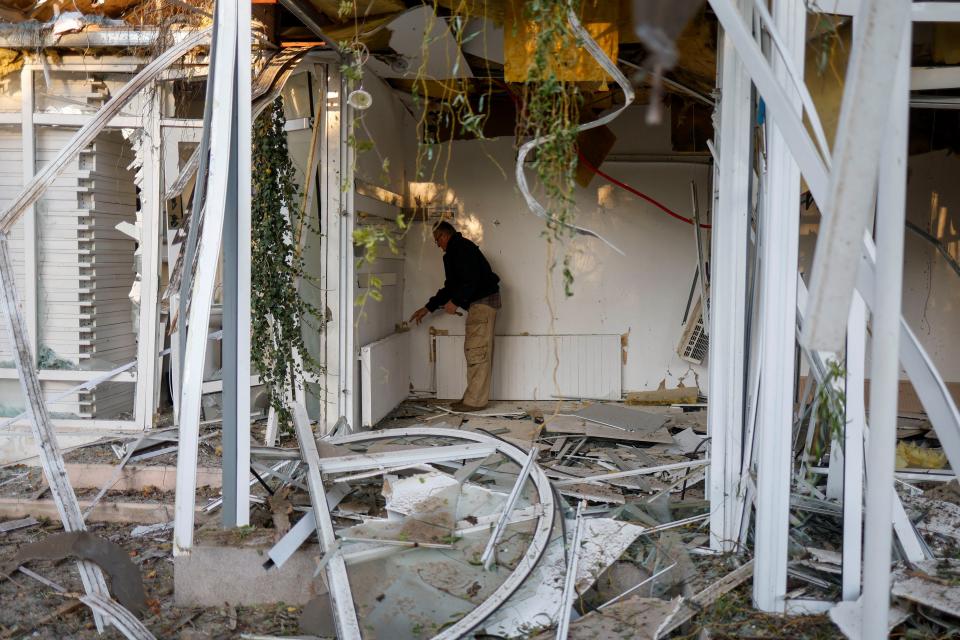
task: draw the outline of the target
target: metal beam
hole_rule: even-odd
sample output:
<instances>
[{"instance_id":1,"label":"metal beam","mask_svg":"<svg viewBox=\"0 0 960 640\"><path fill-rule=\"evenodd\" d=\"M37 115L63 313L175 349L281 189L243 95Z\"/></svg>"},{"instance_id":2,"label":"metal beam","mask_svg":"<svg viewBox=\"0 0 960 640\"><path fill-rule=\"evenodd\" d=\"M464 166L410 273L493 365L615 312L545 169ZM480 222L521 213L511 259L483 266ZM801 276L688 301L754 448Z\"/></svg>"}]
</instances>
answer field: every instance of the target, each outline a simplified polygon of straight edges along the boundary
<instances>
[{"instance_id":1,"label":"metal beam","mask_svg":"<svg viewBox=\"0 0 960 640\"><path fill-rule=\"evenodd\" d=\"M158 356L160 336L159 292L161 261L161 221L162 163L160 147L160 125L161 107L159 95L151 97L149 111L141 121L144 132L141 138L143 157L141 193L140 198L140 236L139 240L141 280L140 285L140 302L137 349L138 377L135 392L134 419L141 428L147 429L152 426L159 388L157 383L160 360Z\"/></svg>"},{"instance_id":2,"label":"metal beam","mask_svg":"<svg viewBox=\"0 0 960 640\"><path fill-rule=\"evenodd\" d=\"M718 158L715 183L718 193L712 232L712 264L710 326L711 345L709 363L711 410L708 414L708 432L711 436L711 467L709 477L709 496L711 504L710 543L715 550L731 551L738 536L734 522L741 471L742 435L744 421L746 282L751 159L751 81L731 34L724 25L719 66L721 97L719 103ZM737 25L742 19L750 20L753 4L748 0L738 0L736 8L731 2L725 6L736 15Z\"/></svg>"},{"instance_id":3,"label":"metal beam","mask_svg":"<svg viewBox=\"0 0 960 640\"><path fill-rule=\"evenodd\" d=\"M203 230L199 241L196 277L192 290L193 294L189 312L189 321L180 329L187 332L183 362L182 387L180 404L177 477L173 550L176 555L188 554L192 546L193 536L200 407L208 325L221 243L227 197L228 177L231 156L232 118L224 115L231 112L234 89L237 38L237 4L222 0L216 3L215 29L217 36L212 57L213 86L208 95L214 114L210 126L210 160L207 174L207 196L203 219ZM183 264L188 271L190 264ZM179 318L182 324L187 318Z\"/></svg>"},{"instance_id":4,"label":"metal beam","mask_svg":"<svg viewBox=\"0 0 960 640\"><path fill-rule=\"evenodd\" d=\"M846 353L845 424L843 442L843 531L842 554L842 597L844 601L856 601L861 595L863 488L864 472L865 390L866 322L866 305L861 296L857 293L852 301L848 323Z\"/></svg>"},{"instance_id":5,"label":"metal beam","mask_svg":"<svg viewBox=\"0 0 960 640\"><path fill-rule=\"evenodd\" d=\"M910 108L919 109L960 110L960 96L913 96L910 101Z\"/></svg>"},{"instance_id":6,"label":"metal beam","mask_svg":"<svg viewBox=\"0 0 960 640\"><path fill-rule=\"evenodd\" d=\"M891 72L898 60L898 49L889 43L899 41L904 24L909 24L909 4L903 0L877 0L862 4L857 19L862 26L856 33L846 79L833 155L832 169L825 208L832 213L840 212L821 221L809 288L809 305L801 339L808 348L837 352L843 348L848 314L856 281L859 258L856 250L863 235L872 206L882 145L889 136L877 135L888 122L889 105L895 74Z\"/></svg>"},{"instance_id":7,"label":"metal beam","mask_svg":"<svg viewBox=\"0 0 960 640\"><path fill-rule=\"evenodd\" d=\"M502 511L481 557L481 561L485 569L489 569L494 559L496 546L498 544L513 511L517 500L529 475L532 466L535 462L540 449L533 446L528 457L519 472L515 483L505 503Z\"/></svg>"},{"instance_id":8,"label":"metal beam","mask_svg":"<svg viewBox=\"0 0 960 640\"><path fill-rule=\"evenodd\" d=\"M882 98L889 107L884 136L874 136L883 141L877 201L877 265L872 330L870 411L871 431L866 453L868 474L866 493L862 626L864 638L887 637L890 599L890 573L898 387L899 383L899 347L902 289L908 123L909 113L910 23L901 22L886 43L898 42L896 66L885 71L892 79L890 91Z\"/></svg>"},{"instance_id":9,"label":"metal beam","mask_svg":"<svg viewBox=\"0 0 960 640\"><path fill-rule=\"evenodd\" d=\"M228 208L232 213L225 218L224 235L224 308L222 364L223 377L223 494L224 498L223 523L226 528L249 524L250 410L250 365L251 183L251 119L250 0L238 0L237 57L234 87Z\"/></svg>"},{"instance_id":10,"label":"metal beam","mask_svg":"<svg viewBox=\"0 0 960 640\"><path fill-rule=\"evenodd\" d=\"M760 320L763 324L762 335L760 392L758 402L755 561L753 580L753 601L758 610L783 613L786 599L789 511L792 468L791 464L797 292L795 275L798 267L800 202L800 172L780 131L768 124L767 172L760 230L761 269ZM782 55L789 56L798 73L803 73L805 40L806 6L802 0L781 0L773 4L773 26L779 33L785 50ZM790 96L795 114L801 116L802 102L799 93L791 85L787 65L780 56L772 55L771 65Z\"/></svg>"},{"instance_id":11,"label":"metal beam","mask_svg":"<svg viewBox=\"0 0 960 640\"><path fill-rule=\"evenodd\" d=\"M912 22L960 22L960 2L914 2L910 5Z\"/></svg>"},{"instance_id":12,"label":"metal beam","mask_svg":"<svg viewBox=\"0 0 960 640\"><path fill-rule=\"evenodd\" d=\"M565 576L562 594L558 625L556 636L556 640L566 640L568 636L571 616L571 611L576 593L576 581L584 527L584 518L583 513L586 502L581 500L577 506L575 525L572 540L568 550Z\"/></svg>"},{"instance_id":13,"label":"metal beam","mask_svg":"<svg viewBox=\"0 0 960 640\"><path fill-rule=\"evenodd\" d=\"M960 66L946 66L944 67L917 67L911 68L910 87L911 91L917 91L949 89L960 87Z\"/></svg>"},{"instance_id":14,"label":"metal beam","mask_svg":"<svg viewBox=\"0 0 960 640\"><path fill-rule=\"evenodd\" d=\"M25 267L24 290L24 314L27 324L30 352L37 355L39 340L38 267L37 218L35 206L31 204L25 208L23 215L23 255ZM27 185L34 176L36 168L36 139L34 127L35 96L34 91L34 72L24 67L21 71L21 135L22 185Z\"/></svg>"},{"instance_id":15,"label":"metal beam","mask_svg":"<svg viewBox=\"0 0 960 640\"><path fill-rule=\"evenodd\" d=\"M4 320L23 394L26 400L32 433L39 450L40 462L63 526L66 531L81 531L86 529L76 496L69 481L55 431L46 408L35 366L34 355L28 348L26 326L18 299L7 234L0 232L0 315ZM79 561L78 565L84 589L89 594L110 596L100 567L87 561ZM99 614L94 613L98 630L102 630L103 622Z\"/></svg>"},{"instance_id":16,"label":"metal beam","mask_svg":"<svg viewBox=\"0 0 960 640\"><path fill-rule=\"evenodd\" d=\"M496 448L483 444L467 444L461 445L406 449L319 459L319 468L322 474L342 473L377 468L395 467L419 463L435 463L453 460L474 459L482 459L496 452Z\"/></svg>"},{"instance_id":17,"label":"metal beam","mask_svg":"<svg viewBox=\"0 0 960 640\"><path fill-rule=\"evenodd\" d=\"M303 404L297 401L293 407L293 419L302 458L307 466L306 480L309 488L314 517L322 551L331 555L326 564L326 577L331 600L331 607L339 640L360 640L362 636L357 618L348 576L342 554L334 551L337 542L331 518L327 505L326 494L321 475L321 461L312 429Z\"/></svg>"}]
</instances>

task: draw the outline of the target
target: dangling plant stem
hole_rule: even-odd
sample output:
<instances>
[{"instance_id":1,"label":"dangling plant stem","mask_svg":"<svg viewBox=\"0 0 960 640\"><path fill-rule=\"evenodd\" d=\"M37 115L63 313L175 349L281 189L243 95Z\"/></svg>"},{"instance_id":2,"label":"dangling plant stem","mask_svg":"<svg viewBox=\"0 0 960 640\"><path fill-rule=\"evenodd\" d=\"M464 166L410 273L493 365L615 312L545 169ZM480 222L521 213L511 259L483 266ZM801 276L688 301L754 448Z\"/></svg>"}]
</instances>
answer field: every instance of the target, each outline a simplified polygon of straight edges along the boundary
<instances>
[{"instance_id":1,"label":"dangling plant stem","mask_svg":"<svg viewBox=\"0 0 960 640\"><path fill-rule=\"evenodd\" d=\"M536 31L533 64L529 67L524 90L524 104L521 133L535 138L545 136L546 140L537 147L533 165L539 179L545 190L547 208L553 218L547 222L545 234L548 242L562 241L573 233L565 223L571 223L574 215L574 179L577 163L576 141L581 96L575 83L561 80L557 71L565 64L569 64L570 52L577 49L576 41L567 24L568 11L578 11L578 0L527 0L525 7L526 18ZM569 267L569 260L565 257L563 261L563 279L565 295L572 295L573 274Z\"/></svg>"},{"instance_id":2,"label":"dangling plant stem","mask_svg":"<svg viewBox=\"0 0 960 640\"><path fill-rule=\"evenodd\" d=\"M262 113L254 125L252 165L258 169L253 172L251 292L251 356L270 395L271 406L275 409L281 426L289 425L291 416L287 396L296 377L306 372L320 373L320 367L307 351L301 330L308 316L319 317L314 308L302 299L298 290L298 282L305 277L303 261L295 241L295 230L306 224L295 180L295 170L288 153L282 99L278 98L273 105Z\"/></svg>"}]
</instances>

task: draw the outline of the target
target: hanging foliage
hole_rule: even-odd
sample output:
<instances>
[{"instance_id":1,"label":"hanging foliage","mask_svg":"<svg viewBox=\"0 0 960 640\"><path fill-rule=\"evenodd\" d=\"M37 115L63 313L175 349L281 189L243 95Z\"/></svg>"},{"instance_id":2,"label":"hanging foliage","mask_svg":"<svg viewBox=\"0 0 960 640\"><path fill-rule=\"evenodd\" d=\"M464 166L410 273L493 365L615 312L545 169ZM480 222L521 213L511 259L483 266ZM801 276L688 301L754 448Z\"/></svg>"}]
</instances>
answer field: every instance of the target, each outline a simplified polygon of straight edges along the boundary
<instances>
[{"instance_id":1,"label":"hanging foliage","mask_svg":"<svg viewBox=\"0 0 960 640\"><path fill-rule=\"evenodd\" d=\"M546 196L546 207L553 219L548 219L545 232L548 242L561 241L574 233L568 225L572 224L575 213L574 193L577 162L577 137L581 97L576 83L561 79L559 71L569 64L567 52L578 50L576 38L569 28L567 16L570 11L578 12L578 0L527 0L524 9L529 24L536 25L536 31L533 63L529 68L524 89L523 118L519 125L521 133L535 138L546 137L536 149L533 165ZM572 296L573 275L570 267L569 256L565 255L563 261L563 283L566 296Z\"/></svg>"},{"instance_id":2,"label":"hanging foliage","mask_svg":"<svg viewBox=\"0 0 960 640\"><path fill-rule=\"evenodd\" d=\"M253 171L251 293L251 356L270 395L270 401L281 425L289 425L291 416L286 398L296 376L305 373L320 373L320 368L305 347L302 330L304 324L311 317L319 319L316 309L302 299L297 286L305 276L303 260L298 249L297 233L307 222L300 206L299 191L295 182L295 170L288 153L282 98L278 99L260 115L254 125L252 159Z\"/></svg>"},{"instance_id":3,"label":"hanging foliage","mask_svg":"<svg viewBox=\"0 0 960 640\"><path fill-rule=\"evenodd\" d=\"M532 55L521 91L516 91L502 81L495 81L511 95L518 107L517 138L551 136L537 147L532 164L545 194L545 205L551 215L544 232L552 257L555 243L562 246L572 233L569 226L575 215L575 175L578 161L576 144L582 98L577 83L567 78L581 48L568 23L568 12L579 13L581 0L513 0L512 16L522 24L506 28L522 28L530 39ZM442 3L432 0L433 14L424 26L418 67L411 89L413 103L419 112L415 173L417 180L436 183L445 187L453 145L443 142L455 132L466 138L484 139L484 128L490 115L494 81L489 75L483 80L453 77L440 82L429 77L427 70L434 39L434 20L443 20L458 48L480 35L479 31L466 28L474 18L486 18L486 3ZM399 217L396 230L383 227L358 229L354 235L354 242L363 248L357 268L375 259L379 246L395 246L410 229L409 221ZM344 62L340 70L348 82L348 92L360 83L369 54L357 35L353 40L339 43ZM362 114L351 110L349 117L350 134L347 141L357 154L373 149L373 140L360 141L355 134L357 123L362 124ZM562 269L566 296L572 295L573 274L570 268L570 255L564 255ZM357 14L361 8L357 0L342 0L338 5L342 15ZM368 296L378 300L379 288L375 281L356 304L363 305ZM483 10L475 15L476 7Z\"/></svg>"}]
</instances>

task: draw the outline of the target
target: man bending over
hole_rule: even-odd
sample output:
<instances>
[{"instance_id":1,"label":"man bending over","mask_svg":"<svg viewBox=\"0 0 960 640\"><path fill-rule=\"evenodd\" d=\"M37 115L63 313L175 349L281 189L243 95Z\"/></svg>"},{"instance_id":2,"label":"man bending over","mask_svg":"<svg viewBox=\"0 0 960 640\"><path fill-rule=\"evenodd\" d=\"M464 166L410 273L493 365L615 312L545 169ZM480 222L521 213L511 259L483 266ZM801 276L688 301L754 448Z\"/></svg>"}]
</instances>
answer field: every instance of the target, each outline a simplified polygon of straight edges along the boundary
<instances>
[{"instance_id":1,"label":"man bending over","mask_svg":"<svg viewBox=\"0 0 960 640\"><path fill-rule=\"evenodd\" d=\"M483 409L488 403L491 379L495 319L501 304L499 289L499 277L493 271L477 245L467 239L446 221L442 221L434 229L433 235L437 246L444 252L443 259L445 278L444 285L426 304L412 315L411 320L419 325L424 317L441 308L448 314L459 315L458 308L467 310L464 350L467 366L467 387L462 400L450 406L453 410L469 412Z\"/></svg>"}]
</instances>

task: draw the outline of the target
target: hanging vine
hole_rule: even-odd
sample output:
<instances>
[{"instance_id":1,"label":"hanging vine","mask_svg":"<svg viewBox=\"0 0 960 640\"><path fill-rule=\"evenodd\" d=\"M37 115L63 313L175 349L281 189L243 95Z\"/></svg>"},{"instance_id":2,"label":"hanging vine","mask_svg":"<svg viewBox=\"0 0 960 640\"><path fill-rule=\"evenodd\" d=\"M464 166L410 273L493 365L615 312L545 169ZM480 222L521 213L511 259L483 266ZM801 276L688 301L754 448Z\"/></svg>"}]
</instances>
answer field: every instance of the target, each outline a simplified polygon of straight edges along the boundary
<instances>
[{"instance_id":1,"label":"hanging vine","mask_svg":"<svg viewBox=\"0 0 960 640\"><path fill-rule=\"evenodd\" d=\"M316 310L299 295L298 284L306 275L295 232L308 222L299 204L299 192L295 180L295 170L288 153L282 98L278 99L258 117L254 125L252 159L253 172L251 290L251 356L270 395L271 406L275 408L280 426L289 425L291 417L287 396L295 378L305 373L319 374L321 370L317 362L309 354L304 343L302 329L310 317L321 319Z\"/></svg>"},{"instance_id":2,"label":"hanging vine","mask_svg":"<svg viewBox=\"0 0 960 640\"><path fill-rule=\"evenodd\" d=\"M568 226L575 214L575 174L578 160L576 143L582 97L576 82L561 79L561 69L574 63L579 47L567 21L568 11L579 12L580 0L526 0L521 7L523 23L512 27L529 29L533 40L533 55L521 91L515 91L503 82L497 81L513 98L517 107L517 138L553 135L538 148L532 164L546 197L545 203L553 219L547 221L544 233L552 257L555 253L554 244L564 242L573 234ZM484 128L490 115L494 81L489 73L485 79L455 77L441 81L429 77L428 66L435 21L443 20L459 50L468 42L483 35L483 31L467 29L473 18L487 19L485 2L481 13L474 12L477 3L465 1L441 3L437 0L423 0L433 9L424 26L418 67L410 90L414 105L419 109L415 178L445 186L453 146L446 141L448 136L459 135L465 138L484 139ZM354 243L362 249L358 258L358 268L375 259L379 246L396 247L411 227L401 214L393 229L382 225L363 226L354 232ZM365 46L355 37L339 44L343 60L340 71L348 81L348 92L361 82L364 62L368 57ZM357 154L375 149L371 140L359 140L355 133L363 124L363 114L354 111L349 123L348 143ZM341 20L354 15L355 33L360 33L360 4L355 0L342 0L338 5ZM568 253L562 259L564 291L567 296L572 295L573 276ZM356 302L362 306L369 297L380 299L379 288L375 280L371 280L369 288ZM455 62L451 75L458 76Z\"/></svg>"},{"instance_id":3,"label":"hanging vine","mask_svg":"<svg viewBox=\"0 0 960 640\"><path fill-rule=\"evenodd\" d=\"M575 37L568 25L567 16L570 11L579 12L579 0L527 0L524 7L524 16L531 27L535 29L533 63L529 66L524 86L522 119L518 123L518 134L535 138L546 137L537 148L532 165L545 192L546 207L552 217L547 220L545 232L551 264L547 266L549 271L553 270L554 242L562 243L574 234L571 225L575 214L574 190L577 161L577 135L582 97L575 82L562 80L558 72L563 66L571 63L570 52L578 49ZM562 263L564 293L568 297L572 296L573 275L570 265L570 255L565 253Z\"/></svg>"}]
</instances>

